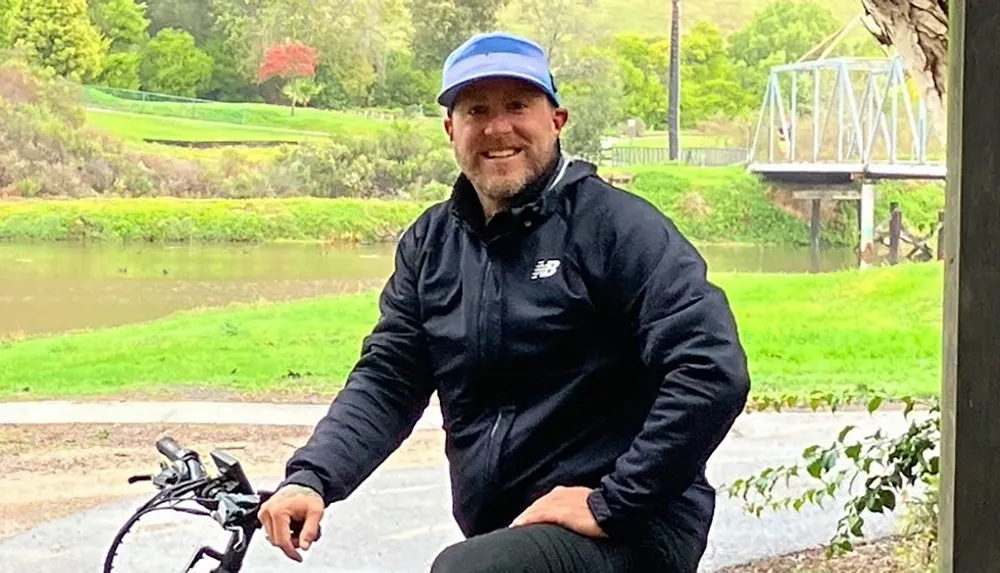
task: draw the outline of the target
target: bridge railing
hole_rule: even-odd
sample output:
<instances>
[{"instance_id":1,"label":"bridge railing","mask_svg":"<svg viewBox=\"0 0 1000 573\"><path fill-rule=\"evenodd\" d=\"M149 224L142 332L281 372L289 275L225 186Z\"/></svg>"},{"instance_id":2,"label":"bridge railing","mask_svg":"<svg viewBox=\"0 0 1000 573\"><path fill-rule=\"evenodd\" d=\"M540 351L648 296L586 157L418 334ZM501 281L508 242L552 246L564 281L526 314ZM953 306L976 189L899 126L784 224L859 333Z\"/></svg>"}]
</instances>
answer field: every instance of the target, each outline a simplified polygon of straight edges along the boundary
<instances>
[{"instance_id":1,"label":"bridge railing","mask_svg":"<svg viewBox=\"0 0 1000 573\"><path fill-rule=\"evenodd\" d=\"M924 99L907 78L901 58L895 57L888 60L840 58L777 66L770 73L748 159L750 163L861 163L916 164L939 163L944 160L944 142L933 136Z\"/></svg>"},{"instance_id":2,"label":"bridge railing","mask_svg":"<svg viewBox=\"0 0 1000 573\"><path fill-rule=\"evenodd\" d=\"M682 147L679 154L679 162L687 165L708 166L726 166L746 163L748 155L748 150L744 148L728 148L700 147L686 148ZM610 161L613 166L670 163L669 148L665 147L613 147L610 153Z\"/></svg>"}]
</instances>

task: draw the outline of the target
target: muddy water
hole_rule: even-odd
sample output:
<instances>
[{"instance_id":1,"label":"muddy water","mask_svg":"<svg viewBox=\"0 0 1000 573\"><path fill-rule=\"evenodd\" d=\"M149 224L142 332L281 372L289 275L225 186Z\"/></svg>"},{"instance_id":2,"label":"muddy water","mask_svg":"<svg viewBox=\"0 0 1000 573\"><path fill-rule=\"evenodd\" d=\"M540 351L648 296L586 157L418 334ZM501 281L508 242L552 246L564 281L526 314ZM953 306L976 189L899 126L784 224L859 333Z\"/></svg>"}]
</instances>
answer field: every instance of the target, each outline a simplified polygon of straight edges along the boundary
<instances>
[{"instance_id":1,"label":"muddy water","mask_svg":"<svg viewBox=\"0 0 1000 573\"><path fill-rule=\"evenodd\" d=\"M157 319L179 310L260 300L283 301L326 294L356 292L379 287L393 270L392 245L361 247L309 245L214 246L100 246L72 244L4 245L0 245L0 340L86 328L98 328ZM776 272L808 272L811 258L804 248L729 246L700 246L713 271ZM820 270L834 270L855 264L856 256L848 249L822 253Z\"/></svg>"}]
</instances>

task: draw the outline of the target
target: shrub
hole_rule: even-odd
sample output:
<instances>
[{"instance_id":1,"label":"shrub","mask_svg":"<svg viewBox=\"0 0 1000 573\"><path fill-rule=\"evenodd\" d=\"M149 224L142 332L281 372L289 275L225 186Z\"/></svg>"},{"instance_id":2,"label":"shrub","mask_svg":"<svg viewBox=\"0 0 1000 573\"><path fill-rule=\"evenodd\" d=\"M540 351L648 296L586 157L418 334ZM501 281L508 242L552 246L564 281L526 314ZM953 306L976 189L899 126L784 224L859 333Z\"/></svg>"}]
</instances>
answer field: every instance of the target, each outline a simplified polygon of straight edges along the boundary
<instances>
[{"instance_id":1,"label":"shrub","mask_svg":"<svg viewBox=\"0 0 1000 573\"><path fill-rule=\"evenodd\" d=\"M383 198L414 196L430 183L450 185L459 172L447 145L431 143L411 122L398 122L375 138L361 137L285 146L273 161L252 161L234 153L225 153L215 164L148 152L140 152L86 127L80 87L46 72L31 68L22 58L10 54L0 62L0 193L28 197L82 197L108 195L131 197L159 196L252 198L293 196Z\"/></svg>"}]
</instances>

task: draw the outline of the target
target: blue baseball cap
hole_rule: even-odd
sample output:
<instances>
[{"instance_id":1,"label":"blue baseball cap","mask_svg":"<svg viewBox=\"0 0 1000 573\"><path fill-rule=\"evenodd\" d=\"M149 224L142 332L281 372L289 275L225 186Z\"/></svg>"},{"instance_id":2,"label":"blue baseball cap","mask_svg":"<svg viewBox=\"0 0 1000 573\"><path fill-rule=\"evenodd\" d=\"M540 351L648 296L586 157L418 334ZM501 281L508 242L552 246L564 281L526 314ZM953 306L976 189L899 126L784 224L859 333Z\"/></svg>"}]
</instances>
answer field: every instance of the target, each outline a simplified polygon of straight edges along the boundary
<instances>
[{"instance_id":1,"label":"blue baseball cap","mask_svg":"<svg viewBox=\"0 0 1000 573\"><path fill-rule=\"evenodd\" d=\"M437 99L438 103L450 109L460 91L474 81L485 78L500 77L516 78L527 81L541 89L556 106L560 106L560 101L544 50L536 43L521 37L503 32L493 32L474 36L457 48L449 55L444 64L441 91Z\"/></svg>"}]
</instances>

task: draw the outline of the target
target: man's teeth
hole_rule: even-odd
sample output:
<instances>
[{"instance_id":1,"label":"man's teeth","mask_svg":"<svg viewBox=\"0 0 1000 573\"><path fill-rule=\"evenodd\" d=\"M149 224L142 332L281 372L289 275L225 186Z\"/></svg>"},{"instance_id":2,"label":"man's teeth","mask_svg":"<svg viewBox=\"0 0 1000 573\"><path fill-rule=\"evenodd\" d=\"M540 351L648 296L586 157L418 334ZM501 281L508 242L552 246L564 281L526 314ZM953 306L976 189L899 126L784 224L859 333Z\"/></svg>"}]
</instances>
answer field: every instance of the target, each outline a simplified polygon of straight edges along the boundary
<instances>
[{"instance_id":1,"label":"man's teeth","mask_svg":"<svg viewBox=\"0 0 1000 573\"><path fill-rule=\"evenodd\" d=\"M490 151L486 153L487 157L492 158L503 158L513 156L517 151L513 149L508 149L506 150L494 151Z\"/></svg>"}]
</instances>

